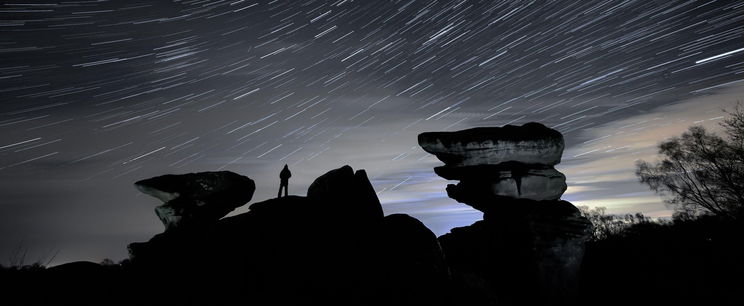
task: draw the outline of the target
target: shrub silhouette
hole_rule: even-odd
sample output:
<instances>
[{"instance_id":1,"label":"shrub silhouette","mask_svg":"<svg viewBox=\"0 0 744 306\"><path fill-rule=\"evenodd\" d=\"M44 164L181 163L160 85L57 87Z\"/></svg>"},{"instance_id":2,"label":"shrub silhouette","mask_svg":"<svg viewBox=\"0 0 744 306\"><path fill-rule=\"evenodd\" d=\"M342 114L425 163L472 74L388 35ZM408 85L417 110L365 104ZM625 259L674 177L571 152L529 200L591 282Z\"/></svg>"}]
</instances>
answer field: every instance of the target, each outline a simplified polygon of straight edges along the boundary
<instances>
[{"instance_id":1,"label":"shrub silhouette","mask_svg":"<svg viewBox=\"0 0 744 306\"><path fill-rule=\"evenodd\" d=\"M590 208L587 206L579 206L580 213L592 222L593 228L592 236L590 237L590 241L598 241L608 239L617 236L623 236L629 234L638 228L644 225L658 224L659 225L667 223L665 219L653 219L643 215L642 213L616 215L606 214L606 207L600 207Z\"/></svg>"}]
</instances>

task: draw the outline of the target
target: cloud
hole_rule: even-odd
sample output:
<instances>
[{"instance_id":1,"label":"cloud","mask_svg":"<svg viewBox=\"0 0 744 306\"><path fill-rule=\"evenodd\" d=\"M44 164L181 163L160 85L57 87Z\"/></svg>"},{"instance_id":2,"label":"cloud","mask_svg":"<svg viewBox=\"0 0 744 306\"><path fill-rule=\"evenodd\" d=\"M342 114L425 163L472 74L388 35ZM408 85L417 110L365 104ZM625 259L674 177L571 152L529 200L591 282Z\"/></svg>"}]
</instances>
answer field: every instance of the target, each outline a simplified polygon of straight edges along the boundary
<instances>
[{"instance_id":1,"label":"cloud","mask_svg":"<svg viewBox=\"0 0 744 306\"><path fill-rule=\"evenodd\" d=\"M665 207L660 197L638 182L634 173L636 160L658 161L657 146L662 140L679 135L693 125L701 125L714 132L721 132L719 124L724 117L723 109L731 109L744 94L744 86L724 88L711 94L701 96L676 104L659 108L651 112L608 123L594 128L585 130L582 134L586 141L565 150L563 161L557 168L566 175L569 188L563 198L572 201L575 205L602 206L607 208L608 213L629 213L642 212L657 216L669 216L672 212Z\"/></svg>"}]
</instances>

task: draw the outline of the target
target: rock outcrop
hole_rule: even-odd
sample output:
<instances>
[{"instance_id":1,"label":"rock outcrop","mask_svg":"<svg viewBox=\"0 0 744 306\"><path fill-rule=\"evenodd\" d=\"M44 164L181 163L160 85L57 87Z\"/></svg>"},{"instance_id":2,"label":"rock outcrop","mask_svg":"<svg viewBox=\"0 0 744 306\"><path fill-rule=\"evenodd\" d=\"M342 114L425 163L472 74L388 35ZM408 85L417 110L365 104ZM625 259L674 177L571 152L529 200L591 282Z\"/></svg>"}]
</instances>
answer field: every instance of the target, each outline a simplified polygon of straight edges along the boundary
<instances>
[{"instance_id":1,"label":"rock outcrop","mask_svg":"<svg viewBox=\"0 0 744 306\"><path fill-rule=\"evenodd\" d=\"M176 175L170 174L142 180L135 183L136 188L144 193L159 199L165 203L155 208L155 212L168 230L186 226L197 226L205 224L212 224L232 211L250 201L255 190L255 183L250 178L228 171L220 171L218 172L205 172Z\"/></svg>"},{"instance_id":2,"label":"rock outcrop","mask_svg":"<svg viewBox=\"0 0 744 306\"><path fill-rule=\"evenodd\" d=\"M549 303L558 304L568 303L578 284L578 274L584 251L584 244L590 232L591 223L570 203L559 199L566 189L565 176L553 167L560 162L564 144L563 137L559 132L538 123L528 123L522 126L511 126L471 129L454 132L433 132L420 134L418 140L424 150L437 156L445 165L434 169L437 174L446 179L460 181L447 186L447 192L450 197L484 212L484 219L470 226L452 229L451 233L441 236L439 240L455 281L461 289L460 296L454 298L473 304L524 305Z\"/></svg>"},{"instance_id":3,"label":"rock outcrop","mask_svg":"<svg viewBox=\"0 0 744 306\"><path fill-rule=\"evenodd\" d=\"M354 171L349 165L330 171L316 179L308 189L307 196L286 196L252 204L248 212L223 218L209 225L166 231L145 242L130 244L131 265L137 273L133 278L141 280L139 286L157 296L163 296L163 292L178 292L166 304L228 304L235 300L250 304L291 305L451 305L447 289L448 275L441 249L435 235L419 221L407 215L383 216L381 205L364 170Z\"/></svg>"}]
</instances>

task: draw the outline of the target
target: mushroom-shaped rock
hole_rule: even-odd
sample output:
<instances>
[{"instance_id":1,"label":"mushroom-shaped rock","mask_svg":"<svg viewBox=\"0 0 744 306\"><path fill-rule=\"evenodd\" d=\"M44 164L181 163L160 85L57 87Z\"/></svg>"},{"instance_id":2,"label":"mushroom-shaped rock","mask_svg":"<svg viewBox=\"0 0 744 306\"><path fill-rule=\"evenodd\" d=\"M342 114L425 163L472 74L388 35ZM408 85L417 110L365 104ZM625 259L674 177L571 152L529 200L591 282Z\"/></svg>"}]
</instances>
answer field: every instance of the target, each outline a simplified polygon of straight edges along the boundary
<instances>
[{"instance_id":1,"label":"mushroom-shaped rock","mask_svg":"<svg viewBox=\"0 0 744 306\"><path fill-rule=\"evenodd\" d=\"M446 165L434 168L437 174L445 179L459 180L458 184L449 184L446 191L449 197L484 212L484 219L470 226L452 230L451 234L443 235L439 240L455 281L481 291L482 295L466 295L476 297L474 304L497 304L502 305L547 304L556 300L566 302L565 297L577 288L577 276L584 250L584 243L591 229L591 223L570 203L559 199L567 188L565 176L553 167L560 162L564 144L562 133L538 123L528 123L521 126L485 127L452 132L433 132L420 134L418 140L424 150L437 156Z\"/></svg>"},{"instance_id":2,"label":"mushroom-shaped rock","mask_svg":"<svg viewBox=\"0 0 744 306\"><path fill-rule=\"evenodd\" d=\"M141 180L135 183L136 188L144 193L160 199L164 204L155 208L155 212L164 224L167 230L179 227L213 223L226 215L230 212L250 201L255 190L255 182L249 178L229 171L219 171L217 172L202 172L177 175L171 174Z\"/></svg>"},{"instance_id":3,"label":"mushroom-shaped rock","mask_svg":"<svg viewBox=\"0 0 744 306\"><path fill-rule=\"evenodd\" d=\"M520 126L507 125L503 127L482 127L452 132L429 132L420 134L418 138L419 143L424 150L437 156L446 165L434 168L437 174L445 179L461 181L456 185L449 185L447 189L448 195L452 198L482 211L489 209L500 198L543 200L558 200L567 188L564 175L552 167L560 162L564 145L562 133L538 123L531 122Z\"/></svg>"},{"instance_id":4,"label":"mushroom-shaped rock","mask_svg":"<svg viewBox=\"0 0 744 306\"><path fill-rule=\"evenodd\" d=\"M556 165L560 162L564 146L564 140L562 134L539 123L532 122L519 126L507 125L503 127L482 127L452 132L429 132L423 133L418 136L419 145L427 152L435 155L449 167L457 167L479 165L495 165L507 162L516 162L525 164Z\"/></svg>"}]
</instances>

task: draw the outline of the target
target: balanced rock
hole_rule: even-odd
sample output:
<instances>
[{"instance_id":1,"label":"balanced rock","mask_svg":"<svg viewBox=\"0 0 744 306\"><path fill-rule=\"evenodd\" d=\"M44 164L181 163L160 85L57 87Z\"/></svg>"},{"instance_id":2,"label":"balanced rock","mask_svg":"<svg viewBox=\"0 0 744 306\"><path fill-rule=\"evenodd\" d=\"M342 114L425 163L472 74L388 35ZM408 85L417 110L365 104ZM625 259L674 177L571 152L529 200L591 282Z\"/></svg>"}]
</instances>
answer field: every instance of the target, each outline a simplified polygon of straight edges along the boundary
<instances>
[{"instance_id":1,"label":"balanced rock","mask_svg":"<svg viewBox=\"0 0 744 306\"><path fill-rule=\"evenodd\" d=\"M418 139L419 144L425 151L435 155L449 167L456 167L478 165L495 165L506 162L517 162L525 164L555 165L560 163L561 157L564 147L564 142L562 134L539 123L532 122L519 126L507 125L503 127L482 127L452 132L428 132L419 134Z\"/></svg>"},{"instance_id":2,"label":"balanced rock","mask_svg":"<svg viewBox=\"0 0 744 306\"><path fill-rule=\"evenodd\" d=\"M151 294L155 299L162 298L167 305L178 304L228 305L234 299L248 304L299 305L451 305L447 298L449 277L436 236L419 221L407 215L383 216L379 201L364 171L344 166L328 172L316 179L307 192L307 197L289 195L251 204L247 212L223 218L208 226L165 231L146 242L129 244L130 262L133 270L131 286ZM169 199L175 191L161 188L151 192Z\"/></svg>"},{"instance_id":3,"label":"balanced rock","mask_svg":"<svg viewBox=\"0 0 744 306\"><path fill-rule=\"evenodd\" d=\"M164 224L167 230L187 226L213 223L226 215L230 212L250 201L255 190L255 182L249 178L229 171L220 171L218 172L205 172L176 175L170 174L142 180L135 183L136 188L144 193L160 199L164 204L155 208L155 212Z\"/></svg>"},{"instance_id":4,"label":"balanced rock","mask_svg":"<svg viewBox=\"0 0 744 306\"><path fill-rule=\"evenodd\" d=\"M538 123L529 123L519 126L476 128L453 132L434 132L420 134L418 140L424 150L437 156L446 165L433 169L440 177L460 181L447 187L448 196L483 212L485 219L467 227L453 229L451 233L440 237L439 241L456 284L465 289L457 299L469 304L525 305L540 304L571 304L570 297L577 286L579 268L584 254L584 245L591 228L590 222L580 214L576 207L560 198L567 188L565 176L553 167L560 162L565 143L561 133Z\"/></svg>"},{"instance_id":5,"label":"balanced rock","mask_svg":"<svg viewBox=\"0 0 744 306\"><path fill-rule=\"evenodd\" d=\"M521 126L507 125L503 127L483 127L451 132L429 132L420 134L418 138L419 144L424 150L437 156L445 165L434 169L439 176L451 180L460 180L460 184L448 186L447 190L450 197L458 201L472 206L480 210L487 209L487 202L493 202L494 198L503 197L518 199L540 200L558 200L567 188L564 175L552 167L560 162L564 145L562 134L539 123L530 122Z\"/></svg>"}]
</instances>

